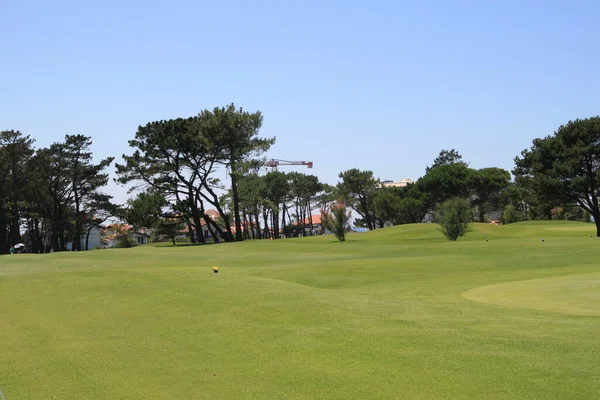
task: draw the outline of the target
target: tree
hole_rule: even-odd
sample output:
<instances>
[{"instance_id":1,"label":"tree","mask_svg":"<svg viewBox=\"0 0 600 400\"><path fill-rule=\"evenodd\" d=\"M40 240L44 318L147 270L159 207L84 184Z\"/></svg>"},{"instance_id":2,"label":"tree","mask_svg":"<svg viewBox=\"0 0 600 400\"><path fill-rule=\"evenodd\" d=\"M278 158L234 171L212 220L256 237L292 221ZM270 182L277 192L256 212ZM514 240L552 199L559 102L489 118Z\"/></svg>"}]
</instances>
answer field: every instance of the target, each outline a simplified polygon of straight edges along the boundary
<instances>
[{"instance_id":1,"label":"tree","mask_svg":"<svg viewBox=\"0 0 600 400\"><path fill-rule=\"evenodd\" d=\"M133 232L133 227L124 224L117 223L107 226L107 233L113 235L116 241L116 248L130 248L135 247L139 244L131 237L132 230Z\"/></svg>"},{"instance_id":2,"label":"tree","mask_svg":"<svg viewBox=\"0 0 600 400\"><path fill-rule=\"evenodd\" d=\"M501 221L503 224L507 224L519 222L522 218L521 212L514 206L510 204L503 209L501 216Z\"/></svg>"},{"instance_id":3,"label":"tree","mask_svg":"<svg viewBox=\"0 0 600 400\"><path fill-rule=\"evenodd\" d=\"M469 194L469 190L472 186L473 170L461 163L454 163L450 164L443 164L431 169L423 176L417 182L418 189L423 193L427 194L429 198L428 200L434 204L440 204L449 199L456 197L467 198Z\"/></svg>"},{"instance_id":4,"label":"tree","mask_svg":"<svg viewBox=\"0 0 600 400\"><path fill-rule=\"evenodd\" d=\"M176 239L179 232L185 228L185 222L180 218L161 218L156 224L156 229L155 233L158 237L163 236L170 240L174 247L176 244Z\"/></svg>"},{"instance_id":5,"label":"tree","mask_svg":"<svg viewBox=\"0 0 600 400\"><path fill-rule=\"evenodd\" d=\"M511 177L509 172L500 168L493 167L476 170L472 173L471 185L473 192L472 204L478 208L478 216L479 222L484 222L486 212L493 201L496 200L496 205L498 205L500 192L508 186Z\"/></svg>"},{"instance_id":6,"label":"tree","mask_svg":"<svg viewBox=\"0 0 600 400\"><path fill-rule=\"evenodd\" d=\"M403 198L402 194L403 188L388 187L384 187L374 192L371 197L373 213L376 221L380 228L384 228L386 223L390 223L393 225L397 225L404 222L403 216Z\"/></svg>"},{"instance_id":7,"label":"tree","mask_svg":"<svg viewBox=\"0 0 600 400\"><path fill-rule=\"evenodd\" d=\"M441 165L449 165L458 164L468 168L468 163L464 162L462 156L459 152L454 149L450 150L444 150L440 151L439 155L435 158L433 163L431 167L426 167L426 173L430 172L434 168Z\"/></svg>"},{"instance_id":8,"label":"tree","mask_svg":"<svg viewBox=\"0 0 600 400\"><path fill-rule=\"evenodd\" d=\"M220 213L224 214L218 203L218 197L214 190L219 183L211 178L216 162L214 151L202 133L197 118L179 119L152 122L138 128L134 139L129 141L129 146L135 149L132 155L123 155L124 164L116 164L119 183L137 182L142 184L136 188L148 189L153 188L167 196L174 198L179 207L188 211L195 227L199 231L204 213L203 199L214 203ZM223 234L224 240L233 240L227 218L225 219L227 234ZM205 241L204 236L191 234L192 242Z\"/></svg>"},{"instance_id":9,"label":"tree","mask_svg":"<svg viewBox=\"0 0 600 400\"><path fill-rule=\"evenodd\" d=\"M130 224L136 227L155 228L162 222L165 216L164 208L169 206L169 202L163 193L156 189L150 188L148 191L140 193L134 198L128 200L127 208L123 212L122 217Z\"/></svg>"},{"instance_id":10,"label":"tree","mask_svg":"<svg viewBox=\"0 0 600 400\"><path fill-rule=\"evenodd\" d=\"M228 167L231 180L231 188L234 211L233 212L236 230L236 240L243 241L240 211L240 200L238 188L238 181L242 175L247 163L252 163L252 158L266 152L275 141L275 138L261 138L257 136L262 125L263 118L260 111L249 113L241 108L237 109L232 103L226 107L215 108L211 111L203 110L199 115L198 121L202 130L216 152L216 161Z\"/></svg>"},{"instance_id":11,"label":"tree","mask_svg":"<svg viewBox=\"0 0 600 400\"><path fill-rule=\"evenodd\" d=\"M10 130L0 132L0 164L2 168L0 176L0 253L7 253L10 246L15 244L21 242L21 235L20 230L23 211L21 206L25 196L24 192L24 188L27 181L27 173L26 166L27 162L34 152L33 147L34 140L29 135L25 135L19 131Z\"/></svg>"},{"instance_id":12,"label":"tree","mask_svg":"<svg viewBox=\"0 0 600 400\"><path fill-rule=\"evenodd\" d=\"M83 223L86 218L89 218L90 207L95 206L96 209L100 204L104 204L104 208L111 208L110 201L111 197L100 192L100 189L106 185L108 181L108 174L102 172L113 162L114 157L109 157L101 160L96 164L92 164L92 154L89 150L92 144L91 138L83 135L67 135L65 138L65 155L68 160L68 172L70 181L73 200L74 214L74 225L72 241L72 251L81 251L81 241L83 233Z\"/></svg>"},{"instance_id":13,"label":"tree","mask_svg":"<svg viewBox=\"0 0 600 400\"><path fill-rule=\"evenodd\" d=\"M266 190L265 181L262 177L255 173L243 175L239 180L238 185L240 202L240 206L249 214L249 220L248 224L250 228L253 238L261 239L260 222L259 218L264 202L262 195Z\"/></svg>"},{"instance_id":14,"label":"tree","mask_svg":"<svg viewBox=\"0 0 600 400\"><path fill-rule=\"evenodd\" d=\"M381 187L380 182L373 177L373 172L368 170L362 171L356 168L354 168L340 173L339 176L342 180L337 186L338 191L342 196L344 202L360 215L364 221L367 228L371 230L376 228L372 211L369 206L370 201L369 199L373 194L375 190Z\"/></svg>"},{"instance_id":15,"label":"tree","mask_svg":"<svg viewBox=\"0 0 600 400\"><path fill-rule=\"evenodd\" d=\"M289 186L287 174L280 171L271 171L264 176L266 192L266 199L269 200L272 206L272 225L274 232L274 238L276 239L280 238L280 220L279 222L280 205L285 201L286 197L289 193Z\"/></svg>"},{"instance_id":16,"label":"tree","mask_svg":"<svg viewBox=\"0 0 600 400\"><path fill-rule=\"evenodd\" d=\"M469 230L469 222L472 218L472 213L469 202L462 198L451 198L442 203L437 210L437 219L441 230L448 240L455 241L460 237L464 236Z\"/></svg>"},{"instance_id":17,"label":"tree","mask_svg":"<svg viewBox=\"0 0 600 400\"><path fill-rule=\"evenodd\" d=\"M33 200L42 212L43 218L49 221L50 229L50 242L48 247L54 251L65 251L67 247L68 235L71 230L71 225L73 218L72 180L69 175L69 158L66 152L66 147L61 143L54 143L47 148L39 149L31 160L30 169L31 183L30 187Z\"/></svg>"},{"instance_id":18,"label":"tree","mask_svg":"<svg viewBox=\"0 0 600 400\"><path fill-rule=\"evenodd\" d=\"M410 223L421 223L425 218L435 208L435 204L431 195L421 190L420 185L414 183L407 185L404 189L405 196L401 201L401 209L408 219Z\"/></svg>"},{"instance_id":19,"label":"tree","mask_svg":"<svg viewBox=\"0 0 600 400\"><path fill-rule=\"evenodd\" d=\"M515 158L515 168L513 172L517 179L523 182L535 192L537 196L545 202L554 205L548 211L551 218L551 211L554 206L576 204L592 215L595 222L598 236L600 237L600 208L599 204L600 188L600 116L590 118L574 120L562 125L555 131L554 135L543 138L534 139L531 148L522 151L521 156Z\"/></svg>"},{"instance_id":20,"label":"tree","mask_svg":"<svg viewBox=\"0 0 600 400\"><path fill-rule=\"evenodd\" d=\"M336 237L339 241L345 241L346 232L350 229L349 222L351 218L351 213L343 202L340 201L331 205L328 210L324 209L321 210L322 219L322 223L324 227L333 232Z\"/></svg>"}]
</instances>

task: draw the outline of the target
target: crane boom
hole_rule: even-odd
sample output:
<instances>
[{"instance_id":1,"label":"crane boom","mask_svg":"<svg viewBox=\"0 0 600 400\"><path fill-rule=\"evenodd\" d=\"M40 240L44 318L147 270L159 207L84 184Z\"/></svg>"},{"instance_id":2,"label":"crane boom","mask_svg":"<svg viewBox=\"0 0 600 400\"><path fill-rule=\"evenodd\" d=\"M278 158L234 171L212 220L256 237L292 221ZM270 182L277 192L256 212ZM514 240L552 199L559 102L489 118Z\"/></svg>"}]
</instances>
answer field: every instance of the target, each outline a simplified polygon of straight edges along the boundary
<instances>
[{"instance_id":1,"label":"crane boom","mask_svg":"<svg viewBox=\"0 0 600 400\"><path fill-rule=\"evenodd\" d=\"M313 162L311 161L290 161L274 159L271 159L264 164L265 166L270 167L274 169L281 165L298 165L307 166L308 168L312 168L313 166Z\"/></svg>"}]
</instances>

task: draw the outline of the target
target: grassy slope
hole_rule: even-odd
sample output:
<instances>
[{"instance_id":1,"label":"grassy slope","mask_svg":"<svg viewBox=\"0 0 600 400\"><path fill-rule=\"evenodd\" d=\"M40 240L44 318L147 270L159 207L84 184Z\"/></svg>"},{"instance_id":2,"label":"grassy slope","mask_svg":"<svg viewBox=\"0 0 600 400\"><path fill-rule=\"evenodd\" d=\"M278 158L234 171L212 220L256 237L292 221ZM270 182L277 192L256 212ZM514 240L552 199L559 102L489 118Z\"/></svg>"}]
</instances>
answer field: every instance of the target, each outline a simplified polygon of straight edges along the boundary
<instances>
[{"instance_id":1,"label":"grassy slope","mask_svg":"<svg viewBox=\"0 0 600 400\"><path fill-rule=\"evenodd\" d=\"M221 399L226 398L339 399L443 399L590 399L599 393L598 333L600 317L567 313L582 308L599 311L600 305L592 278L584 295L578 294L583 274L598 273L596 261L600 243L592 226L578 223L527 223L501 227L476 224L471 234L457 243L446 242L432 225L411 225L350 236L347 243L332 242L331 236L277 241L249 242L197 247L142 247L130 250L107 250L76 254L26 255L0 257L0 387L7 399ZM519 281L561 277L560 288L549 292L541 281L536 297ZM211 274L213 264L221 267L218 277ZM552 313L559 292L561 308ZM475 288L500 284L493 290Z\"/></svg>"}]
</instances>

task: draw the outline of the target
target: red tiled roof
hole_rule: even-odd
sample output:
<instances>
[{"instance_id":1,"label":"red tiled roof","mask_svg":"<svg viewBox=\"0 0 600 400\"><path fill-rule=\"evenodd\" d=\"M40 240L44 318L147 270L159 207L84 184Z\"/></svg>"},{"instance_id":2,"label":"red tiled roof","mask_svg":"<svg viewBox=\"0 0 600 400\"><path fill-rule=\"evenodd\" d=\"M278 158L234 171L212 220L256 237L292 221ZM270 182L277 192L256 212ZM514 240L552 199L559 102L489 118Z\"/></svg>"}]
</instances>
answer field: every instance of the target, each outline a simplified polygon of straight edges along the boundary
<instances>
[{"instance_id":1,"label":"red tiled roof","mask_svg":"<svg viewBox=\"0 0 600 400\"><path fill-rule=\"evenodd\" d=\"M315 224L321 224L322 222L321 214L313 214L312 217L312 223ZM304 223L304 225L310 225L310 220L309 218L305 218Z\"/></svg>"}]
</instances>

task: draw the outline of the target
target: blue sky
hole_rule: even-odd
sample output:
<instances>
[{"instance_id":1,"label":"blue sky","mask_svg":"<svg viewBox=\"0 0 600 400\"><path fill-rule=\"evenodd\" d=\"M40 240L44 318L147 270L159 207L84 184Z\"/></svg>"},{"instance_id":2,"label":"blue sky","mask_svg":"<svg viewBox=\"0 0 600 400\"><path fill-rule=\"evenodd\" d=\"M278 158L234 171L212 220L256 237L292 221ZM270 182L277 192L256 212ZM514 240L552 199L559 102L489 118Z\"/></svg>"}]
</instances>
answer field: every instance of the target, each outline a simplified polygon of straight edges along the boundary
<instances>
[{"instance_id":1,"label":"blue sky","mask_svg":"<svg viewBox=\"0 0 600 400\"><path fill-rule=\"evenodd\" d=\"M288 168L317 174L324 182L335 183L339 172L354 167L373 170L380 179L419 178L441 149L456 148L473 167L499 166L511 170L514 157L530 145L532 138L550 135L561 123L600 114L600 92L598 39L600 35L600 3L592 1L307 1L295 3L276 1L107 1L101 2L0 0L0 129L18 129L37 138L37 146L45 146L70 134L81 133L93 137L96 157L117 156L130 151L126 142L134 136L137 126L155 120L191 116L203 109L232 103L265 114L262 135L278 138L268 156L281 159L314 161L314 169ZM124 191L113 185L108 189L121 203L126 197Z\"/></svg>"}]
</instances>

